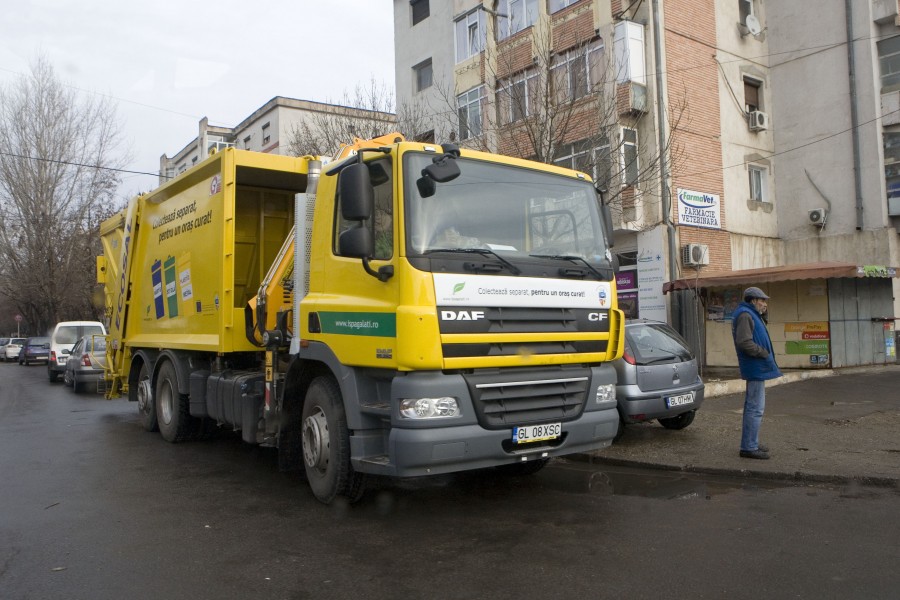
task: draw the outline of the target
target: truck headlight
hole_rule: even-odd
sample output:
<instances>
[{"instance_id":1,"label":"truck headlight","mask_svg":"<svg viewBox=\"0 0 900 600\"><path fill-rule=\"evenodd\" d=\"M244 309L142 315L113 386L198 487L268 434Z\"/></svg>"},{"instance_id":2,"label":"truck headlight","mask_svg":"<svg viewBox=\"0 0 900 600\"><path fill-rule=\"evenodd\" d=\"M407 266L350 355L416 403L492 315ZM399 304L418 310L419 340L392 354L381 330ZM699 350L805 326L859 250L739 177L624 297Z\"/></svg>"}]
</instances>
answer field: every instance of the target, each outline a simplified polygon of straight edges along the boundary
<instances>
[{"instance_id":1,"label":"truck headlight","mask_svg":"<svg viewBox=\"0 0 900 600\"><path fill-rule=\"evenodd\" d=\"M616 401L616 393L615 384L604 384L598 386L596 392L596 402L599 404L612 401Z\"/></svg>"},{"instance_id":2,"label":"truck headlight","mask_svg":"<svg viewBox=\"0 0 900 600\"><path fill-rule=\"evenodd\" d=\"M400 413L401 417L412 419L426 419L455 417L460 415L459 407L456 399L452 397L441 397L439 398L417 398L401 399L400 404Z\"/></svg>"}]
</instances>

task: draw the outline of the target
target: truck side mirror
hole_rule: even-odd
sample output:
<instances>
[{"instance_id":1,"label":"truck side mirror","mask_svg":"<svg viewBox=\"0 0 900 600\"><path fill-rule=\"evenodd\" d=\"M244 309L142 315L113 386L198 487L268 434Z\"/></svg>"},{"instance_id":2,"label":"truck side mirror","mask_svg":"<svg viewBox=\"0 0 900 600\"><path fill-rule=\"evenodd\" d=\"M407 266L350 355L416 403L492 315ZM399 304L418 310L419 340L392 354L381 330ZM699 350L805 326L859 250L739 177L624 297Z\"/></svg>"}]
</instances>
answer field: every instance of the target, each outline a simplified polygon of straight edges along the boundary
<instances>
[{"instance_id":1,"label":"truck side mirror","mask_svg":"<svg viewBox=\"0 0 900 600\"><path fill-rule=\"evenodd\" d=\"M367 259L374 254L374 242L371 231L368 227L360 225L351 228L341 233L338 238L339 252L342 256Z\"/></svg>"},{"instance_id":2,"label":"truck side mirror","mask_svg":"<svg viewBox=\"0 0 900 600\"><path fill-rule=\"evenodd\" d=\"M424 168L421 173L422 175L416 182L421 197L426 198L434 195L436 189L435 182L440 183L445 183L453 180L460 176L461 172L456 160L456 156L450 153L434 158L432 164Z\"/></svg>"},{"instance_id":3,"label":"truck side mirror","mask_svg":"<svg viewBox=\"0 0 900 600\"><path fill-rule=\"evenodd\" d=\"M342 217L349 221L363 221L371 218L374 210L374 189L372 185L368 168L365 164L357 163L344 168L340 175L339 190Z\"/></svg>"}]
</instances>

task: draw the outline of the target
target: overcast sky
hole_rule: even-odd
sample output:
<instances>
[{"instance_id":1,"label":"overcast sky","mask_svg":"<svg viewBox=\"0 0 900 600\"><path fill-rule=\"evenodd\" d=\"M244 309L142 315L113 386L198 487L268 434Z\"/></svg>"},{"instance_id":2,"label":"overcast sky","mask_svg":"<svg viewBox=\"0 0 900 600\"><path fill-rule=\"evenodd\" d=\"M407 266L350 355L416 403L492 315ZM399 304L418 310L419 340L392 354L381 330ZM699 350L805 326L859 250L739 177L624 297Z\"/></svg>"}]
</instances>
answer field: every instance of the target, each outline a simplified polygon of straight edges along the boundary
<instances>
[{"instance_id":1,"label":"overcast sky","mask_svg":"<svg viewBox=\"0 0 900 600\"><path fill-rule=\"evenodd\" d=\"M80 94L98 93L114 97L126 142L135 157L127 169L157 173L161 154L172 156L197 135L199 120L206 115L212 125L234 126L276 95L323 102L340 100L357 86L373 80L394 90L393 14L391 0L155 0L26 0L6 9L0 21L0 84L9 85L16 77L27 73L38 54L48 58L61 81L78 89ZM157 186L156 177L124 174L122 195L130 195Z\"/></svg>"}]
</instances>

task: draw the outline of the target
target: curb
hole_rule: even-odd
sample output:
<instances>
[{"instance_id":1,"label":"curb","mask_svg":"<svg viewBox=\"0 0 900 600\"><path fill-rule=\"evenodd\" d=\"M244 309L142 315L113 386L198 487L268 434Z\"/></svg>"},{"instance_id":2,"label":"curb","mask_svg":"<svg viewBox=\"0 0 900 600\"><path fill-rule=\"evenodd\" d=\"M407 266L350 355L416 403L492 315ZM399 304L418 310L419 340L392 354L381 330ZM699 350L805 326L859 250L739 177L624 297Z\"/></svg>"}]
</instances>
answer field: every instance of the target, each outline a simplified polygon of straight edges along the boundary
<instances>
[{"instance_id":1,"label":"curb","mask_svg":"<svg viewBox=\"0 0 900 600\"><path fill-rule=\"evenodd\" d=\"M884 364L882 365L869 365L854 367L847 367L836 369L819 369L803 371L793 371L785 373L782 377L766 382L766 388L810 379L830 377L839 375L870 372L881 369L900 369L900 365L894 364ZM705 399L745 392L745 381L741 379L730 379L732 380L704 381L705 391L704 395Z\"/></svg>"},{"instance_id":2,"label":"curb","mask_svg":"<svg viewBox=\"0 0 900 600\"><path fill-rule=\"evenodd\" d=\"M900 488L900 479L888 477L870 476L850 476L807 473L800 471L792 473L746 469L711 467L705 467L693 465L670 465L659 463L653 463L622 459L609 458L583 453L567 456L566 458L600 464L666 471L729 477L815 484L849 485L854 484L866 486L886 488Z\"/></svg>"}]
</instances>

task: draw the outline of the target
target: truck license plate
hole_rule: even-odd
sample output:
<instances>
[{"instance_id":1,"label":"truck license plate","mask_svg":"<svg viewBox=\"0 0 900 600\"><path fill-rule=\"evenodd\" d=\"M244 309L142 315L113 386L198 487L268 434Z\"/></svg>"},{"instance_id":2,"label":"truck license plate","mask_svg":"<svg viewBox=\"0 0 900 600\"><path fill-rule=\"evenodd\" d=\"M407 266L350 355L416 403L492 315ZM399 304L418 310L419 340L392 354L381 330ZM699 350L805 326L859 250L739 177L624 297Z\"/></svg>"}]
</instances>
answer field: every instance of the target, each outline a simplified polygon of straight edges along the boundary
<instances>
[{"instance_id":1,"label":"truck license plate","mask_svg":"<svg viewBox=\"0 0 900 600\"><path fill-rule=\"evenodd\" d=\"M518 444L549 440L558 438L561 434L561 423L554 423L550 424L532 425L512 428L512 442Z\"/></svg>"},{"instance_id":2,"label":"truck license plate","mask_svg":"<svg viewBox=\"0 0 900 600\"><path fill-rule=\"evenodd\" d=\"M671 408L693 403L693 393L689 393L680 395L667 397L665 399L667 408Z\"/></svg>"}]
</instances>

